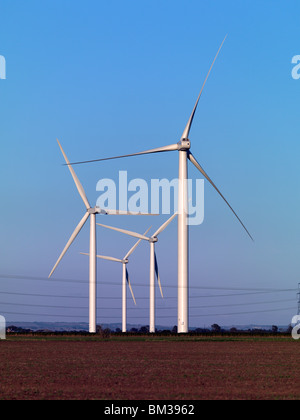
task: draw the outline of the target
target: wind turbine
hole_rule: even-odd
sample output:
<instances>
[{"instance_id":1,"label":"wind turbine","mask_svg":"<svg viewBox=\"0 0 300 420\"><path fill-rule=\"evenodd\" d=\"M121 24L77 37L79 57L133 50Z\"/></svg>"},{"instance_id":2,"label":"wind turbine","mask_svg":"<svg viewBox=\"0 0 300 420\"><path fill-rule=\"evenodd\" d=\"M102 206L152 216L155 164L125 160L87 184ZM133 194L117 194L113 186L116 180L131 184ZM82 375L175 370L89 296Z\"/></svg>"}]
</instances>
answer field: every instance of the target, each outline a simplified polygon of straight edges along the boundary
<instances>
[{"instance_id":1,"label":"wind turbine","mask_svg":"<svg viewBox=\"0 0 300 420\"><path fill-rule=\"evenodd\" d=\"M158 282L162 298L163 298L163 295L160 278L158 270L158 266L156 254L155 249L155 243L158 242L158 237L176 217L178 213L175 213L150 237L145 236L147 232L143 235L138 234L138 233L122 229L101 224L98 223L98 225L108 229L114 230L139 239L140 240L144 240L149 242L150 246L150 309L149 332L151 333L155 333L155 275L157 278Z\"/></svg>"},{"instance_id":2,"label":"wind turbine","mask_svg":"<svg viewBox=\"0 0 300 420\"><path fill-rule=\"evenodd\" d=\"M188 236L189 231L188 222L188 215L187 211L188 207L188 187L187 183L188 175L188 160L192 163L213 187L225 202L238 220L249 236L253 240L249 232L237 214L211 179L207 174L191 152L191 143L189 139L189 135L193 121L202 93L215 62L222 48L227 36L226 36L220 46L206 77L188 122L178 143L141 152L130 154L81 162L77 162L72 164L78 164L96 162L135 156L175 151L179 151L179 175L178 198L178 333L187 333L189 329L188 318L188 289L189 285L188 258L189 253L188 248Z\"/></svg>"},{"instance_id":3,"label":"wind turbine","mask_svg":"<svg viewBox=\"0 0 300 420\"><path fill-rule=\"evenodd\" d=\"M105 260L113 261L122 264L122 331L124 334L127 330L127 291L126 284L128 284L133 300L136 306L136 302L129 277L127 266L128 262L129 262L129 258L138 246L143 239L139 239L135 244L124 257L123 259L114 258L109 256L97 255L97 258ZM151 228L151 227L143 234L146 235ZM90 254L84 253L80 253L83 255L88 255Z\"/></svg>"},{"instance_id":4,"label":"wind turbine","mask_svg":"<svg viewBox=\"0 0 300 420\"><path fill-rule=\"evenodd\" d=\"M86 211L82 219L77 226L74 231L53 268L49 276L50 279L51 277L66 253L78 235L89 218L90 218L90 242L89 265L89 333L96 333L96 287L97 273L96 250L96 214L109 215L124 215L135 214L130 212L111 210L104 210L97 207L92 208L86 196L84 189L66 155L58 139L57 141L73 179L79 194L81 197L86 208ZM137 214L142 216L142 213Z\"/></svg>"}]
</instances>

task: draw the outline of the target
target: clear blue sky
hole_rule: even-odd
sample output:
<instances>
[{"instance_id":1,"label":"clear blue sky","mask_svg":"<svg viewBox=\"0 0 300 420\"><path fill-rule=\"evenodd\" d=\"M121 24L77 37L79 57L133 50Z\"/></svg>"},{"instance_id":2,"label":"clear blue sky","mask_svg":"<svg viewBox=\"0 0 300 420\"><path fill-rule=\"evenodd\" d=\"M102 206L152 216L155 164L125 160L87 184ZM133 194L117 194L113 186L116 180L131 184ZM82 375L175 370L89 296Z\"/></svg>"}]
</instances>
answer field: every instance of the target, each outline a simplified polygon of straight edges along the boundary
<instances>
[{"instance_id":1,"label":"clear blue sky","mask_svg":"<svg viewBox=\"0 0 300 420\"><path fill-rule=\"evenodd\" d=\"M0 274L46 277L84 212L83 204L75 189L56 142L58 137L71 161L89 159L134 152L173 143L179 140L211 62L224 36L228 37L207 84L197 112L191 133L192 151L241 217L254 237L255 243L251 243L228 209L209 185L205 183L205 220L203 225L190 229L191 326L210 325L215 322L223 325L251 323L288 325L297 308L296 292L207 298L198 296L235 293L221 288L254 289L296 289L300 280L299 165L299 113L300 81L292 80L292 56L300 54L299 21L300 5L294 1L286 3L276 0L233 1L173 0L156 1L48 0L0 0L0 55L6 56L8 80L0 80L0 136L2 148L0 203ZM87 311L73 306L86 307L88 264L78 253L88 248L88 227L86 227L56 272L56 278L79 280L83 283L69 283L6 279L0 280L0 310L11 320L37 320L37 316L21 316L13 313L64 314L64 321L78 319L87 321ZM96 182L103 177L117 179L119 170L127 170L130 178L173 178L177 176L177 153L77 167L77 172L92 204L97 201ZM176 294L176 222L161 237L157 248L166 300L158 303L157 324L176 324ZM121 267L99 261L99 322L120 321L120 310L103 308L120 308ZM148 245L144 243L131 260L130 271L138 302L138 309L130 309L130 322L147 324L149 254ZM121 258L133 242L113 233L99 231L98 251ZM119 217L105 222L142 232L151 224L154 229L164 221L164 217L133 219ZM23 296L27 293L79 297L78 302L73 299ZM61 319L54 316L38 318L44 321ZM190 166L190 177L198 177L196 170ZM234 316L213 315L237 312ZM200 287L213 287L217 290L205 290ZM112 301L101 297L118 297ZM73 308L52 308L66 305Z\"/></svg>"}]
</instances>

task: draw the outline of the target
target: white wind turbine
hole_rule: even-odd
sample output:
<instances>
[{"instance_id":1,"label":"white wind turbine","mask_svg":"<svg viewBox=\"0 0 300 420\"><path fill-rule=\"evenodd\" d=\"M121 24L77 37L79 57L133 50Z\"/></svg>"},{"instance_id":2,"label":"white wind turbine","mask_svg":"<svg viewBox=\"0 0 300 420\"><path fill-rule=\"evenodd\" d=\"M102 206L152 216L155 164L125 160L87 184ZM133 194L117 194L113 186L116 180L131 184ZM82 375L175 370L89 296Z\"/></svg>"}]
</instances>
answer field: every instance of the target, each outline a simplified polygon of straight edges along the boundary
<instances>
[{"instance_id":1,"label":"white wind turbine","mask_svg":"<svg viewBox=\"0 0 300 420\"><path fill-rule=\"evenodd\" d=\"M85 191L67 157L59 141L57 141L72 176L77 189L83 201L86 208L86 212L71 236L65 247L53 268L49 276L49 279L51 277L64 256L74 241L90 216L90 242L89 265L89 333L96 333L96 292L97 272L96 249L96 214L111 215L133 215L134 213L112 210L104 210L97 207L92 208L86 196ZM142 216L142 213L138 214Z\"/></svg>"},{"instance_id":2,"label":"white wind turbine","mask_svg":"<svg viewBox=\"0 0 300 420\"><path fill-rule=\"evenodd\" d=\"M227 37L225 37L215 57L206 77L190 117L182 135L178 143L141 152L125 155L74 163L72 164L78 164L96 162L142 155L175 151L179 151L179 176L178 199L178 333L187 333L189 329L188 318L188 289L189 285L188 262L188 257L189 253L188 248L188 200L188 187L187 183L188 175L188 160L193 164L213 187L225 202L243 227L251 239L253 240L250 234L241 220L226 199L207 174L191 152L191 143L189 139L189 135L193 121L203 90L216 60Z\"/></svg>"},{"instance_id":3,"label":"white wind turbine","mask_svg":"<svg viewBox=\"0 0 300 420\"><path fill-rule=\"evenodd\" d=\"M98 225L108 229L114 230L139 239L140 240L144 240L149 242L150 246L150 306L149 329L149 333L155 333L155 275L157 278L162 298L163 295L160 278L158 270L158 266L156 254L155 249L155 243L158 242L158 237L176 217L178 213L175 213L150 237L145 236L147 232L143 235L138 234L138 233L122 229L101 224L98 223Z\"/></svg>"},{"instance_id":4,"label":"white wind turbine","mask_svg":"<svg viewBox=\"0 0 300 420\"><path fill-rule=\"evenodd\" d=\"M139 239L135 244L124 257L123 259L119 259L114 257L99 255L97 255L97 258L105 260L113 261L122 264L122 331L124 334L127 330L127 289L126 285L128 284L134 303L136 304L135 296L134 295L131 284L127 267L129 261L129 257L131 256L142 240L143 239ZM151 228L151 227L143 234L146 235ZM80 253L83 255L90 255L87 253Z\"/></svg>"}]
</instances>

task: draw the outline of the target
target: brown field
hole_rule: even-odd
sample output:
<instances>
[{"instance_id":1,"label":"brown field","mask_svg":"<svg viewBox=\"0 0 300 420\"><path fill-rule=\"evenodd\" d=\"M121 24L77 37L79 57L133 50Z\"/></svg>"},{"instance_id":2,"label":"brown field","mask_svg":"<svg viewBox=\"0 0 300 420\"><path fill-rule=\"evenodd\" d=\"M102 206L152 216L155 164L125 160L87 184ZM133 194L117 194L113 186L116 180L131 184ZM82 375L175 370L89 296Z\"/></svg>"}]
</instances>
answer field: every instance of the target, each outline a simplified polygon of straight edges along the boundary
<instances>
[{"instance_id":1,"label":"brown field","mask_svg":"<svg viewBox=\"0 0 300 420\"><path fill-rule=\"evenodd\" d=\"M145 400L193 400L234 399L300 399L299 343L289 338L282 340L271 339L267 340L256 339L236 341L200 339L196 340L138 340L126 339L112 340L44 339L10 339L0 342L0 399L5 400L45 399L50 400L64 399Z\"/></svg>"}]
</instances>

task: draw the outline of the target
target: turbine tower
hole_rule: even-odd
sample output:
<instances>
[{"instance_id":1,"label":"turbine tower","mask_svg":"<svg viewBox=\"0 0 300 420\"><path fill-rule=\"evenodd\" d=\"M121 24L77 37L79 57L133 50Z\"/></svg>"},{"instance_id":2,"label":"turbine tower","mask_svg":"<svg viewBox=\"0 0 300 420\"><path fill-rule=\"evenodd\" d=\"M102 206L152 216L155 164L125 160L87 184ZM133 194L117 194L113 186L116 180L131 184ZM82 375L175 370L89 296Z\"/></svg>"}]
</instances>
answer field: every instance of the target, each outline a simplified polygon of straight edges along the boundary
<instances>
[{"instance_id":1,"label":"turbine tower","mask_svg":"<svg viewBox=\"0 0 300 420\"><path fill-rule=\"evenodd\" d=\"M158 267L157 259L155 249L155 243L158 242L158 237L176 217L178 213L175 213L150 237L145 236L147 232L143 235L138 234L138 233L126 230L105 225L99 223L98 225L108 229L123 233L130 236L143 240L148 241L150 245L150 303L149 326L149 333L155 333L155 277L156 275L159 286L162 298L163 298L163 294L161 284Z\"/></svg>"},{"instance_id":2,"label":"turbine tower","mask_svg":"<svg viewBox=\"0 0 300 420\"><path fill-rule=\"evenodd\" d=\"M178 210L178 333L188 333L189 329L189 315L188 304L189 276L188 257L189 253L188 244L189 237L188 214L187 210L188 208L188 160L190 161L219 194L233 213L249 236L253 240L249 232L229 203L207 174L191 152L191 143L189 137L190 132L196 111L203 91L212 69L226 39L227 35L221 45L215 57L206 77L188 122L178 143L149 150L131 154L124 155L73 163L74 164L79 164L97 162L128 157L139 156L149 154L162 153L174 151L179 151L179 171Z\"/></svg>"},{"instance_id":3,"label":"turbine tower","mask_svg":"<svg viewBox=\"0 0 300 420\"><path fill-rule=\"evenodd\" d=\"M119 259L114 257L99 255L97 255L97 258L111 261L123 264L122 265L122 332L125 333L127 332L127 283L130 290L133 300L136 306L136 300L132 288L127 267L129 261L129 257L131 256L142 240L143 239L139 239L135 244L124 257L123 259ZM146 235L151 228L151 227L143 234ZM89 256L89 253L82 253L80 254Z\"/></svg>"}]
</instances>

